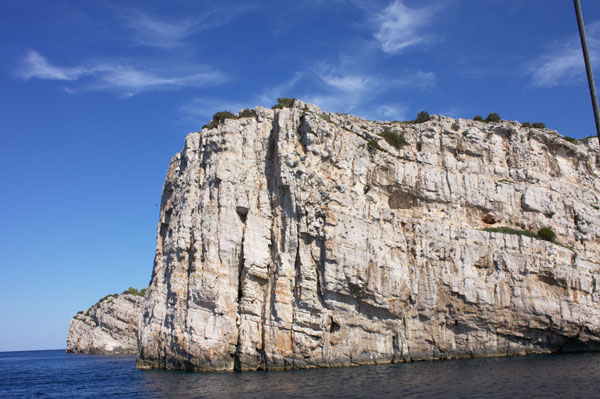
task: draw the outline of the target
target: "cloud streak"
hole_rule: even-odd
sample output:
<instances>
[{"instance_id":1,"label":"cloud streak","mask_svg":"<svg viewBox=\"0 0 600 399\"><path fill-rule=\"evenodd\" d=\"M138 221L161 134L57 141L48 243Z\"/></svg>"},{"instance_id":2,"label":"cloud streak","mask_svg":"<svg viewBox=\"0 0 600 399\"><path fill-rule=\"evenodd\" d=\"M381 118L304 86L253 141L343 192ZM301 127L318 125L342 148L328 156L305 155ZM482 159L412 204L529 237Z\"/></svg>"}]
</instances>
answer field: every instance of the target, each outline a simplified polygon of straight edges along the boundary
<instances>
[{"instance_id":1,"label":"cloud streak","mask_svg":"<svg viewBox=\"0 0 600 399\"><path fill-rule=\"evenodd\" d=\"M527 73L531 79L531 85L535 87L554 87L562 85L567 85L579 82L585 79L585 68L579 39L576 35L567 39L556 43L544 54L539 57L539 59L529 64L526 69ZM596 64L600 61L600 20L588 25L586 29L591 61Z\"/></svg>"},{"instance_id":2,"label":"cloud streak","mask_svg":"<svg viewBox=\"0 0 600 399\"><path fill-rule=\"evenodd\" d=\"M155 17L139 10L129 10L122 12L120 16L125 25L133 34L132 38L135 44L143 46L155 47L167 49L183 45L186 38L194 35L200 32L218 27L227 23L234 18L255 7L247 6L224 9L225 8L214 8L203 13L192 17L166 20Z\"/></svg>"},{"instance_id":3,"label":"cloud streak","mask_svg":"<svg viewBox=\"0 0 600 399\"><path fill-rule=\"evenodd\" d=\"M367 75L358 73L352 73L340 72L327 65L321 65L316 71L317 76L330 88L337 91L344 92L355 95L363 95L367 93L376 93L395 89L410 88L416 88L425 89L434 87L436 83L436 77L433 72L417 71L405 73L401 78L392 78L371 74Z\"/></svg>"},{"instance_id":4,"label":"cloud streak","mask_svg":"<svg viewBox=\"0 0 600 399\"><path fill-rule=\"evenodd\" d=\"M78 85L74 88L68 88L69 92L97 90L106 90L116 92L125 96L131 96L145 91L168 90L190 87L204 87L213 86L227 81L229 77L221 72L204 65L189 65L177 68L161 65L135 65L122 60L97 60L84 65L80 65L72 67L63 67L51 64L46 58L33 50L29 50L22 60L20 67L14 74L23 80L38 79L55 80L72 82Z\"/></svg>"},{"instance_id":5,"label":"cloud streak","mask_svg":"<svg viewBox=\"0 0 600 399\"><path fill-rule=\"evenodd\" d=\"M375 15L374 20L377 26L377 30L374 36L383 51L390 54L398 54L410 47L420 44L430 42L434 39L422 30L429 24L438 8L431 7L420 9L413 9L405 6L402 0L396 0L391 3L381 12Z\"/></svg>"},{"instance_id":6,"label":"cloud streak","mask_svg":"<svg viewBox=\"0 0 600 399\"><path fill-rule=\"evenodd\" d=\"M167 48L180 45L185 38L193 34L199 27L200 21L195 22L191 20L175 21L166 21L155 18L143 12L135 10L127 12L120 17L125 22L125 26L133 32L133 38L135 43L139 45Z\"/></svg>"},{"instance_id":7,"label":"cloud streak","mask_svg":"<svg viewBox=\"0 0 600 399\"><path fill-rule=\"evenodd\" d=\"M58 67L50 64L45 58L35 51L29 50L24 58L22 59L21 66L15 73L16 75L25 80L28 80L33 78L57 80L70 81L75 80L87 74L88 72L85 68L75 67Z\"/></svg>"}]
</instances>

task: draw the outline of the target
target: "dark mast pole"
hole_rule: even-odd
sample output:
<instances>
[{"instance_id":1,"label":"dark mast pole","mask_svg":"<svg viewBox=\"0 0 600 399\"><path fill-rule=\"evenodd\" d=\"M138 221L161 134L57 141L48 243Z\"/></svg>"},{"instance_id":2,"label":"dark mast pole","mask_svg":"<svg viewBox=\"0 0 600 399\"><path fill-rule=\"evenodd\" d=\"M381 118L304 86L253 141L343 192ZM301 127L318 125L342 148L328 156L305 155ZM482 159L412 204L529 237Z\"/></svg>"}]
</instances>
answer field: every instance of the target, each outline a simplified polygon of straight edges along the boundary
<instances>
[{"instance_id":1,"label":"dark mast pole","mask_svg":"<svg viewBox=\"0 0 600 399\"><path fill-rule=\"evenodd\" d=\"M580 37L585 64L591 99L592 101L596 127L597 136L600 145L600 118L597 98L596 91L588 49L580 2L579 0L574 0L574 4L576 13Z\"/></svg>"}]
</instances>

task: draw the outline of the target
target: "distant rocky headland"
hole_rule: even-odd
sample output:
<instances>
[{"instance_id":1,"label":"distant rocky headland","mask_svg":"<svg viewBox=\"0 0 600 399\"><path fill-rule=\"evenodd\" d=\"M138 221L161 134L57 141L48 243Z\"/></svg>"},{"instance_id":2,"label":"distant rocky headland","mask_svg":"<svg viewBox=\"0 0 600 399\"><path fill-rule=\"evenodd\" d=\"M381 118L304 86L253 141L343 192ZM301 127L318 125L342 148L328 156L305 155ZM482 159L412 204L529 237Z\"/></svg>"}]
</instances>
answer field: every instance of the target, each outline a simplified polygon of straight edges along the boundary
<instances>
[{"instance_id":1,"label":"distant rocky headland","mask_svg":"<svg viewBox=\"0 0 600 399\"><path fill-rule=\"evenodd\" d=\"M67 353L108 354L137 354L137 335L139 324L143 310L143 298L145 290L139 291L132 287L121 294L112 294L104 297L86 311L80 311L71 320L67 336Z\"/></svg>"},{"instance_id":2,"label":"distant rocky headland","mask_svg":"<svg viewBox=\"0 0 600 399\"><path fill-rule=\"evenodd\" d=\"M242 110L237 115L221 111L200 132L188 134L183 150L172 158L163 189L154 268L146 296L121 295L73 318L69 331L69 352L138 351L137 367L203 371L226 370L276 370L505 355L600 350L600 155L597 139L573 140L537 124L506 121L491 113L487 120L456 119L422 113L413 121L376 122L349 115L324 112L316 106L292 99L281 99L273 109Z\"/></svg>"}]
</instances>

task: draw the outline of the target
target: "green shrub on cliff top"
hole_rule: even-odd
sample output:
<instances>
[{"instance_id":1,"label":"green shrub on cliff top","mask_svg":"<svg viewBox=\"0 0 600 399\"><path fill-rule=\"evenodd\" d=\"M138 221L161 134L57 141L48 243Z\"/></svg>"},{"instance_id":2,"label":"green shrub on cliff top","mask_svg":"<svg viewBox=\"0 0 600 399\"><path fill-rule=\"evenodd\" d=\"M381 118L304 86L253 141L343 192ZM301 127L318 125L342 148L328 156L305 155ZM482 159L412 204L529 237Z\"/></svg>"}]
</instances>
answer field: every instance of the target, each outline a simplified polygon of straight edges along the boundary
<instances>
[{"instance_id":1,"label":"green shrub on cliff top","mask_svg":"<svg viewBox=\"0 0 600 399\"><path fill-rule=\"evenodd\" d=\"M489 113L485 120L485 122L498 122L501 120L500 115L494 112L494 113Z\"/></svg>"},{"instance_id":2,"label":"green shrub on cliff top","mask_svg":"<svg viewBox=\"0 0 600 399\"><path fill-rule=\"evenodd\" d=\"M227 119L237 119L237 117L232 113L228 111L221 111L214 114L212 120L207 124L202 127L202 129L206 128L211 129L216 128L219 124L220 123Z\"/></svg>"},{"instance_id":3,"label":"green shrub on cliff top","mask_svg":"<svg viewBox=\"0 0 600 399\"><path fill-rule=\"evenodd\" d=\"M418 113L417 117L414 122L417 123L421 123L429 121L431 118L427 111L422 111Z\"/></svg>"},{"instance_id":4,"label":"green shrub on cliff top","mask_svg":"<svg viewBox=\"0 0 600 399\"><path fill-rule=\"evenodd\" d=\"M114 294L110 294L105 296L99 300L96 304L97 304L107 299L112 298L118 298L119 294L115 293Z\"/></svg>"},{"instance_id":5,"label":"green shrub on cliff top","mask_svg":"<svg viewBox=\"0 0 600 399\"><path fill-rule=\"evenodd\" d=\"M220 111L222 112L218 112L213 115L213 121L220 122L222 122L227 119L236 119L236 116L232 113L228 111Z\"/></svg>"},{"instance_id":6,"label":"green shrub on cliff top","mask_svg":"<svg viewBox=\"0 0 600 399\"><path fill-rule=\"evenodd\" d=\"M282 97L277 99L278 103L272 107L272 109L291 108L296 100L297 99L293 98Z\"/></svg>"},{"instance_id":7,"label":"green shrub on cliff top","mask_svg":"<svg viewBox=\"0 0 600 399\"><path fill-rule=\"evenodd\" d=\"M415 120L408 120L404 121L394 120L390 123L394 124L396 123L405 124L414 124L423 123L428 121L431 120L431 117L427 111L422 111L417 114L417 116Z\"/></svg>"},{"instance_id":8,"label":"green shrub on cliff top","mask_svg":"<svg viewBox=\"0 0 600 399\"><path fill-rule=\"evenodd\" d=\"M118 298L119 294L115 293L113 294L109 294L103 297L96 302L96 303L86 310L85 315L88 316L89 316L92 310L93 309L99 305L102 302L111 298Z\"/></svg>"},{"instance_id":9,"label":"green shrub on cliff top","mask_svg":"<svg viewBox=\"0 0 600 399\"><path fill-rule=\"evenodd\" d=\"M139 296L144 296L146 291L146 288L143 289L139 291L135 288L133 287L129 287L128 289L122 292L122 294L127 294Z\"/></svg>"},{"instance_id":10,"label":"green shrub on cliff top","mask_svg":"<svg viewBox=\"0 0 600 399\"><path fill-rule=\"evenodd\" d=\"M206 128L211 129L216 128L219 124L227 119L235 119L251 117L256 117L256 111L252 109L242 109L237 115L232 113L228 111L221 111L214 114L212 120L207 124L201 127L202 129Z\"/></svg>"},{"instance_id":11,"label":"green shrub on cliff top","mask_svg":"<svg viewBox=\"0 0 600 399\"><path fill-rule=\"evenodd\" d=\"M126 294L137 295L139 294L139 292L136 288L132 287L129 287L128 289L122 292L122 294Z\"/></svg>"},{"instance_id":12,"label":"green shrub on cliff top","mask_svg":"<svg viewBox=\"0 0 600 399\"><path fill-rule=\"evenodd\" d=\"M115 293L113 294L109 294L105 296L100 299L85 312L81 311L77 312L78 315L83 314L90 316L91 311L96 307L102 302L111 298L118 298L119 294ZM143 297L148 289L144 288L138 291L135 287L130 287L121 293L121 295L125 294L129 294Z\"/></svg>"},{"instance_id":13,"label":"green shrub on cliff top","mask_svg":"<svg viewBox=\"0 0 600 399\"><path fill-rule=\"evenodd\" d=\"M256 117L256 111L252 109L244 109L239 112L239 118L254 117Z\"/></svg>"}]
</instances>

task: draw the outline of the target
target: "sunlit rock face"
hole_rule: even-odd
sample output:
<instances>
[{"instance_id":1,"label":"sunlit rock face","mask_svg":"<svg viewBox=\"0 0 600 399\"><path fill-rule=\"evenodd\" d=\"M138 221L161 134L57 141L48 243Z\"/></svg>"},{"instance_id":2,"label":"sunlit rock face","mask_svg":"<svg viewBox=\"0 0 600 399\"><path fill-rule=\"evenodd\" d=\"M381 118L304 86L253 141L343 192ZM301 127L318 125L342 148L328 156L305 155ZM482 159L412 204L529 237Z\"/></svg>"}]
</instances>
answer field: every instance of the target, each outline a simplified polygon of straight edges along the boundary
<instances>
[{"instance_id":1,"label":"sunlit rock face","mask_svg":"<svg viewBox=\"0 0 600 399\"><path fill-rule=\"evenodd\" d=\"M571 144L554 131L522 127L516 122L488 123L434 116L428 122L416 124L373 122L349 115L331 114L297 100L293 107L274 110L257 108L255 117L225 120L217 127L188 135L183 150L172 159L163 191L154 270L145 301L140 331L137 367L207 371L308 368L422 360L600 349L600 240L599 153L596 138ZM532 230L549 227L557 234L556 244L527 236L482 231L487 226ZM378 135L385 129L402 133L408 144L398 149Z\"/></svg>"},{"instance_id":2,"label":"sunlit rock face","mask_svg":"<svg viewBox=\"0 0 600 399\"><path fill-rule=\"evenodd\" d=\"M112 295L105 297L87 311L77 313L70 322L67 338L67 353L106 354L137 354L137 333L143 308L143 297L136 295L122 294L120 295Z\"/></svg>"}]
</instances>

